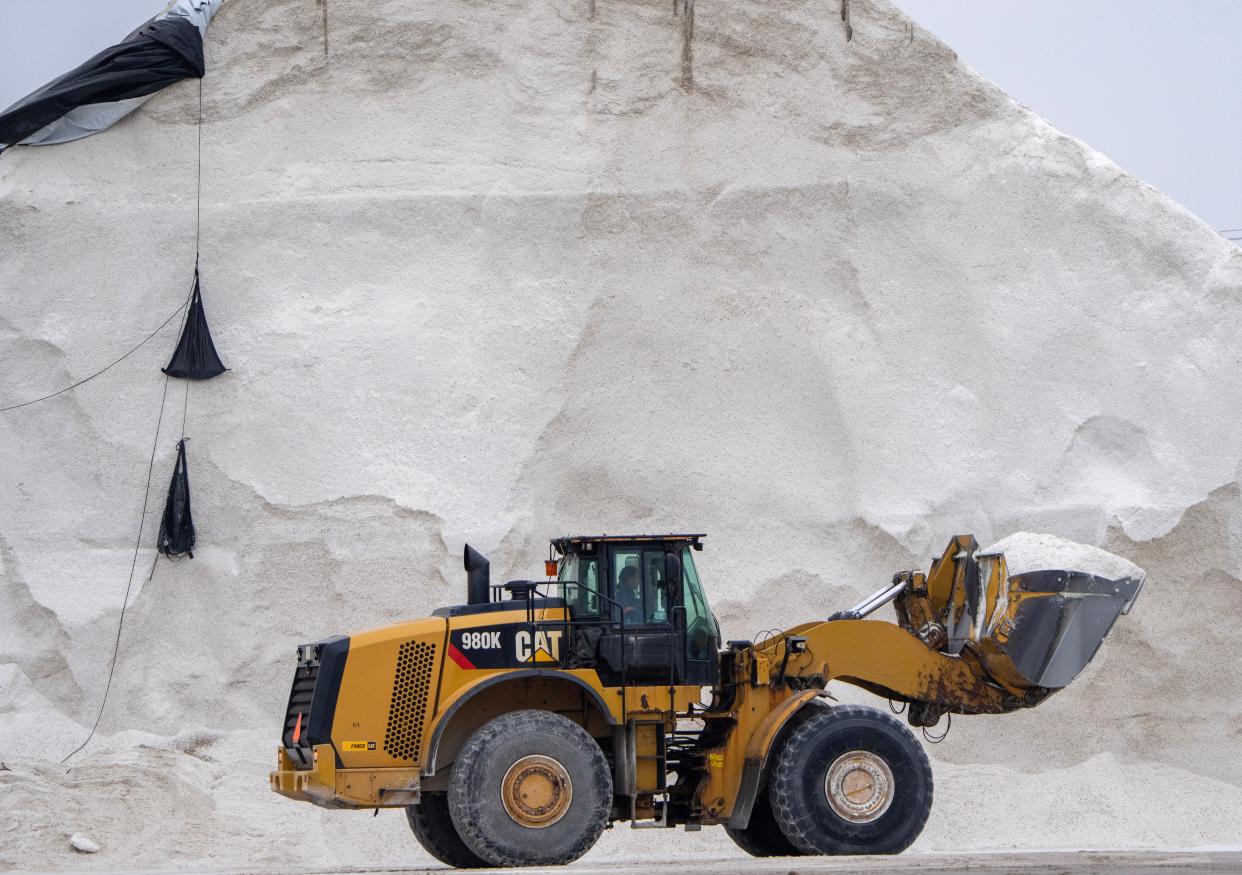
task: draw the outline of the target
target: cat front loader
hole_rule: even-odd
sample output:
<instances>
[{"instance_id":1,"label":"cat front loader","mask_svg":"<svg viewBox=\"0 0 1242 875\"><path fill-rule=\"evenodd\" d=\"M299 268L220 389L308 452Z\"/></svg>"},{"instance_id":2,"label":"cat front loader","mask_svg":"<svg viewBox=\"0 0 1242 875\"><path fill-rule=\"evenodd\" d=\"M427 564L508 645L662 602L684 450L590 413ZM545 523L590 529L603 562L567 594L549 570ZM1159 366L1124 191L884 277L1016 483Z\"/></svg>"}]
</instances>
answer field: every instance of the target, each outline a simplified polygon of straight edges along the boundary
<instances>
[{"instance_id":1,"label":"cat front loader","mask_svg":"<svg viewBox=\"0 0 1242 875\"><path fill-rule=\"evenodd\" d=\"M835 703L826 689L832 680L854 685L904 707L910 725L931 728L945 715L998 714L1036 705L1071 681L1090 660L1119 615L1128 611L1142 586L1142 575L1113 580L1057 567L1009 576L1003 554L981 554L973 536L956 536L927 572L907 571L854 608L756 640L722 642L692 558L704 535L569 536L551 541L544 582L518 581L491 587L487 560L467 545L468 601L405 623L301 645L271 788L284 796L331 808L403 808L417 840L438 860L459 868L569 863L587 851L610 824L623 820L638 828L722 826L739 846L755 856L899 853L920 835L933 801L929 759L911 731L887 711ZM891 601L897 624L867 618Z\"/></svg>"}]
</instances>

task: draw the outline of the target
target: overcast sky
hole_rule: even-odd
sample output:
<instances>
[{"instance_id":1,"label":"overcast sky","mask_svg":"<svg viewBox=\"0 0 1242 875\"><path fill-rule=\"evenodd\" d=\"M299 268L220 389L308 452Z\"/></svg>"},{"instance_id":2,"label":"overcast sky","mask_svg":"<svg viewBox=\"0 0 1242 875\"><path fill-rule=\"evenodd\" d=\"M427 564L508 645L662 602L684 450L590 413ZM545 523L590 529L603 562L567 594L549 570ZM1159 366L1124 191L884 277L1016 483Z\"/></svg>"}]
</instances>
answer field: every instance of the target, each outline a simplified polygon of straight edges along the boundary
<instances>
[{"instance_id":1,"label":"overcast sky","mask_svg":"<svg viewBox=\"0 0 1242 875\"><path fill-rule=\"evenodd\" d=\"M1242 0L894 0L908 14L955 49L964 60L1063 131L1084 140L1126 169L1175 198L1219 230L1242 227Z\"/></svg>"},{"instance_id":2,"label":"overcast sky","mask_svg":"<svg viewBox=\"0 0 1242 875\"><path fill-rule=\"evenodd\" d=\"M956 50L959 56L1062 130L1088 142L1128 170L1170 194L1219 230L1242 227L1242 0L898 0L894 2ZM166 5L157 0L0 0L0 106L6 106L123 36Z\"/></svg>"}]
</instances>

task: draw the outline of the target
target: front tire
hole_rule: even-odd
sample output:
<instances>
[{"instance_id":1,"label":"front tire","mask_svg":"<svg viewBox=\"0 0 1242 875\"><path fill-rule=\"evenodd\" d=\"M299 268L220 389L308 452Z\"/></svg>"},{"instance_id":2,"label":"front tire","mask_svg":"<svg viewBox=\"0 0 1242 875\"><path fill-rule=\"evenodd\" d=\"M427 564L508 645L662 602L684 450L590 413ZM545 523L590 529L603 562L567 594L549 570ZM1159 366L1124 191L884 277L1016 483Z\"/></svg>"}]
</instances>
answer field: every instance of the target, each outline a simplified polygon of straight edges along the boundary
<instances>
[{"instance_id":1,"label":"front tire","mask_svg":"<svg viewBox=\"0 0 1242 875\"><path fill-rule=\"evenodd\" d=\"M784 835L776 821L771 808L768 795L765 791L755 801L748 825L740 830L725 825L725 831L738 847L750 855L756 857L797 856L803 853Z\"/></svg>"},{"instance_id":2,"label":"front tire","mask_svg":"<svg viewBox=\"0 0 1242 875\"><path fill-rule=\"evenodd\" d=\"M795 729L779 750L769 777L769 792L774 818L789 841L805 854L896 854L906 849L921 833L930 812L933 793L932 773L926 753L908 729L891 716L872 708L841 705L815 714Z\"/></svg>"},{"instance_id":3,"label":"front tire","mask_svg":"<svg viewBox=\"0 0 1242 875\"><path fill-rule=\"evenodd\" d=\"M449 780L448 802L453 822L465 846L490 866L561 865L577 859L594 845L608 822L613 796L611 773L600 746L581 726L560 715L542 710L516 711L494 718L473 733L459 752Z\"/></svg>"},{"instance_id":4,"label":"front tire","mask_svg":"<svg viewBox=\"0 0 1242 875\"><path fill-rule=\"evenodd\" d=\"M406 807L407 818L411 829L421 846L432 856L441 862L456 868L482 868L489 865L465 845L458 834L451 818L446 793L423 793L418 804Z\"/></svg>"}]
</instances>

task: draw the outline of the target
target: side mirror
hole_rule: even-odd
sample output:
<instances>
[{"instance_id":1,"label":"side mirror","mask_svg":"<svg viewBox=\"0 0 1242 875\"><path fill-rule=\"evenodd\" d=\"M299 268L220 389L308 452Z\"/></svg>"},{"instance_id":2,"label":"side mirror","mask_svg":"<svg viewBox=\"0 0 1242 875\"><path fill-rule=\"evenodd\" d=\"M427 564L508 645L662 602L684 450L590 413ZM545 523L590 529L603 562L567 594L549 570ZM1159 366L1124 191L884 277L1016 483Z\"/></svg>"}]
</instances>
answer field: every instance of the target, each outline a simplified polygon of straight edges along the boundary
<instances>
[{"instance_id":1,"label":"side mirror","mask_svg":"<svg viewBox=\"0 0 1242 875\"><path fill-rule=\"evenodd\" d=\"M665 566L664 581L671 591L675 591L680 587L681 581L681 561L678 553L669 551L665 553Z\"/></svg>"}]
</instances>

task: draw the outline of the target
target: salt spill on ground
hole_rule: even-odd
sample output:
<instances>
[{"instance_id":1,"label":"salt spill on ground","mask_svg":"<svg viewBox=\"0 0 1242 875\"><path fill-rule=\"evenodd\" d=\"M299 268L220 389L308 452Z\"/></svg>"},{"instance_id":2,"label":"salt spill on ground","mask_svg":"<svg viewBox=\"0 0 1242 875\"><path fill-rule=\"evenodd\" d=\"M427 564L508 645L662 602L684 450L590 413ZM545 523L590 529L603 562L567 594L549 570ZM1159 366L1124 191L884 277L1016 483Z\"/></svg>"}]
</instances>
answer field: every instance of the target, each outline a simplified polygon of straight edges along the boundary
<instances>
[{"instance_id":1,"label":"salt spill on ground","mask_svg":"<svg viewBox=\"0 0 1242 875\"><path fill-rule=\"evenodd\" d=\"M1009 574L1014 575L1043 570L1062 570L1079 571L1113 580L1128 577L1138 579L1145 577L1145 572L1132 562L1091 545L1080 544L1054 535L1017 532L986 548L983 553L1004 553Z\"/></svg>"},{"instance_id":2,"label":"salt spill on ground","mask_svg":"<svg viewBox=\"0 0 1242 875\"><path fill-rule=\"evenodd\" d=\"M0 771L0 869L93 869L194 867L391 866L417 868L434 864L417 846L400 812L327 811L281 798L268 791L266 774L274 748L271 730L219 734L191 730L168 739L131 732L102 740L100 747L69 767L22 759L5 763L11 771ZM1217 813L1242 809L1242 788L1155 764L1129 763L1105 753L1072 768L1030 773L999 767L935 763L936 799L927 828L910 853L956 851L963 847L997 851L1035 847L1068 850L1099 848L1238 847L1237 828ZM718 828L661 834L619 827L608 832L578 866L604 865L641 859L646 863L740 859L744 857ZM71 834L83 833L102 846L98 854L83 855L70 848ZM1208 796L1219 803L1209 812L1198 802ZM1004 804L983 804L982 798L1002 799ZM1114 792L1119 785L1130 789L1123 797Z\"/></svg>"}]
</instances>

